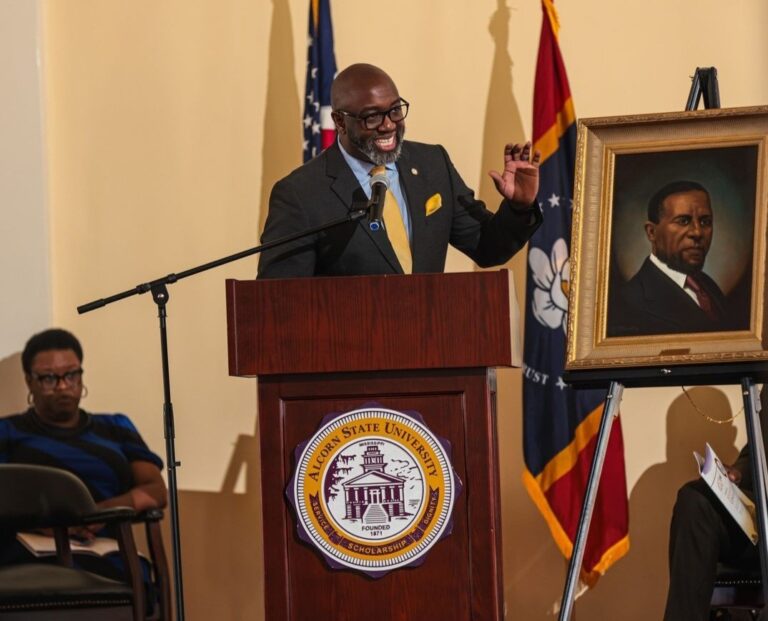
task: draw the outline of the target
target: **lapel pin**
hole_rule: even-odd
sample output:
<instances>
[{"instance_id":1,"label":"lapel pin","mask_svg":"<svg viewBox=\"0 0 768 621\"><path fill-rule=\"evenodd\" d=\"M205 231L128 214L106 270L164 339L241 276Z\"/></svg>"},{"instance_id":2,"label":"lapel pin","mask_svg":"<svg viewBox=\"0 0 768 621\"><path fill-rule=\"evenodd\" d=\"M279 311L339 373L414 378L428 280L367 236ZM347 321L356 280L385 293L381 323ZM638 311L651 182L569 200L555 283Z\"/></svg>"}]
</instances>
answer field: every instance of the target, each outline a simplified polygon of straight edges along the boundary
<instances>
[{"instance_id":1,"label":"lapel pin","mask_svg":"<svg viewBox=\"0 0 768 621\"><path fill-rule=\"evenodd\" d=\"M417 169L415 168L411 168L411 173L414 175L418 175L419 173Z\"/></svg>"}]
</instances>

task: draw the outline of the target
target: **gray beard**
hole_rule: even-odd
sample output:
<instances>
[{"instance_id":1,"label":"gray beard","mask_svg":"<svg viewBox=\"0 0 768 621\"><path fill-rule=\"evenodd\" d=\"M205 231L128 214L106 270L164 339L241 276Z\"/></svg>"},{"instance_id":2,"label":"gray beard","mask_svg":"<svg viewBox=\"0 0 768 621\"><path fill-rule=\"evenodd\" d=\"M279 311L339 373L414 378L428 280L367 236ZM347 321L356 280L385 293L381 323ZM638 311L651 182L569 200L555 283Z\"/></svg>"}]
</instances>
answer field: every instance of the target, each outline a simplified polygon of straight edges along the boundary
<instances>
[{"instance_id":1,"label":"gray beard","mask_svg":"<svg viewBox=\"0 0 768 621\"><path fill-rule=\"evenodd\" d=\"M367 158L375 165L378 166L394 163L398 160L402 150L402 142L404 134L404 127L400 127L396 133L397 147L392 151L386 152L382 152L375 147L375 136L370 137L367 141L361 141L354 139L350 136L350 142Z\"/></svg>"}]
</instances>

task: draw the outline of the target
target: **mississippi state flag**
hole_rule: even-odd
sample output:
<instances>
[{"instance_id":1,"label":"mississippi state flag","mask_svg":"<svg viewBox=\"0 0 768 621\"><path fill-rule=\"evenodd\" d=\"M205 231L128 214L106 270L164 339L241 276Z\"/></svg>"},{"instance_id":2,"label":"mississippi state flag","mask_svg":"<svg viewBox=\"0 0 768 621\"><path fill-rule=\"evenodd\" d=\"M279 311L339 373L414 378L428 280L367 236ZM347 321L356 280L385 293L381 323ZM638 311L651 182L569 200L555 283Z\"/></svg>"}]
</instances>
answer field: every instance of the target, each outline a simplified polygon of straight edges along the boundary
<instances>
[{"instance_id":1,"label":"mississippi state flag","mask_svg":"<svg viewBox=\"0 0 768 621\"><path fill-rule=\"evenodd\" d=\"M330 4L330 0L310 0L309 14L308 51L303 128L303 161L307 162L332 143L335 137L334 125L331 116L331 104L330 95L331 85L337 71L334 51Z\"/></svg>"},{"instance_id":2,"label":"mississippi state flag","mask_svg":"<svg viewBox=\"0 0 768 621\"><path fill-rule=\"evenodd\" d=\"M557 39L557 17L551 0L542 0L543 16L535 84L533 137L535 149L541 150L539 205L543 212L543 223L529 243L524 356L523 408L525 470L523 477L526 488L545 519L558 546L566 558L571 556L593 456L606 392L601 390L576 390L563 383L568 310L569 263L572 214L572 195L576 138L575 114L567 78ZM581 572L581 580L591 587L608 567L628 551L628 508L620 421L613 424Z\"/></svg>"}]
</instances>

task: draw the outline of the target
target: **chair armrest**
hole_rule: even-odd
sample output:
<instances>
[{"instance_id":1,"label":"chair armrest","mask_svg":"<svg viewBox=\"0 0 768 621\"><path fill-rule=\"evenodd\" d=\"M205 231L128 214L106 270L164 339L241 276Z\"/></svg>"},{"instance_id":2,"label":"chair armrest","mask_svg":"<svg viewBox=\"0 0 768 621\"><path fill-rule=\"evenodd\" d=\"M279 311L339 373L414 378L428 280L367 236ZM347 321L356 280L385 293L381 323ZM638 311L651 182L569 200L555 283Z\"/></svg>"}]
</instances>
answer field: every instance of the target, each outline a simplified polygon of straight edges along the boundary
<instances>
[{"instance_id":1,"label":"chair armrest","mask_svg":"<svg viewBox=\"0 0 768 621\"><path fill-rule=\"evenodd\" d=\"M24 516L2 520L2 527L20 531L62 527L66 528L92 524L128 522L132 521L136 512L130 507L115 507L98 510L85 514L74 514L52 512L48 515L36 516Z\"/></svg>"},{"instance_id":2,"label":"chair armrest","mask_svg":"<svg viewBox=\"0 0 768 621\"><path fill-rule=\"evenodd\" d=\"M102 509L87 515L82 516L82 523L85 524L112 523L124 521L133 521L136 513L131 507L112 507L110 508Z\"/></svg>"},{"instance_id":3,"label":"chair armrest","mask_svg":"<svg viewBox=\"0 0 768 621\"><path fill-rule=\"evenodd\" d=\"M164 515L164 511L158 508L154 508L138 512L134 515L133 521L138 523L155 522L159 522L163 519Z\"/></svg>"}]
</instances>

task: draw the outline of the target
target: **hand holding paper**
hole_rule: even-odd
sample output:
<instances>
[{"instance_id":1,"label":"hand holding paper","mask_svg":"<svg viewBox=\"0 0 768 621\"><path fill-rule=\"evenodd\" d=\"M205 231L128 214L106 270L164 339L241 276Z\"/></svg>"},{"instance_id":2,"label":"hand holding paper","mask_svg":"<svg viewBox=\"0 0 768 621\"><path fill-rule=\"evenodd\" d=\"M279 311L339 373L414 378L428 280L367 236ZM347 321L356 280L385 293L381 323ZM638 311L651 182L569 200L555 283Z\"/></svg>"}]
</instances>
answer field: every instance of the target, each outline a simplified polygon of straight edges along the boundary
<instances>
[{"instance_id":1,"label":"hand holding paper","mask_svg":"<svg viewBox=\"0 0 768 621\"><path fill-rule=\"evenodd\" d=\"M698 464L701 477L707 484L754 545L759 540L755 522L755 507L753 502L737 487L736 482L741 478L737 470L725 466L707 443L704 458L696 452L693 452Z\"/></svg>"}]
</instances>

